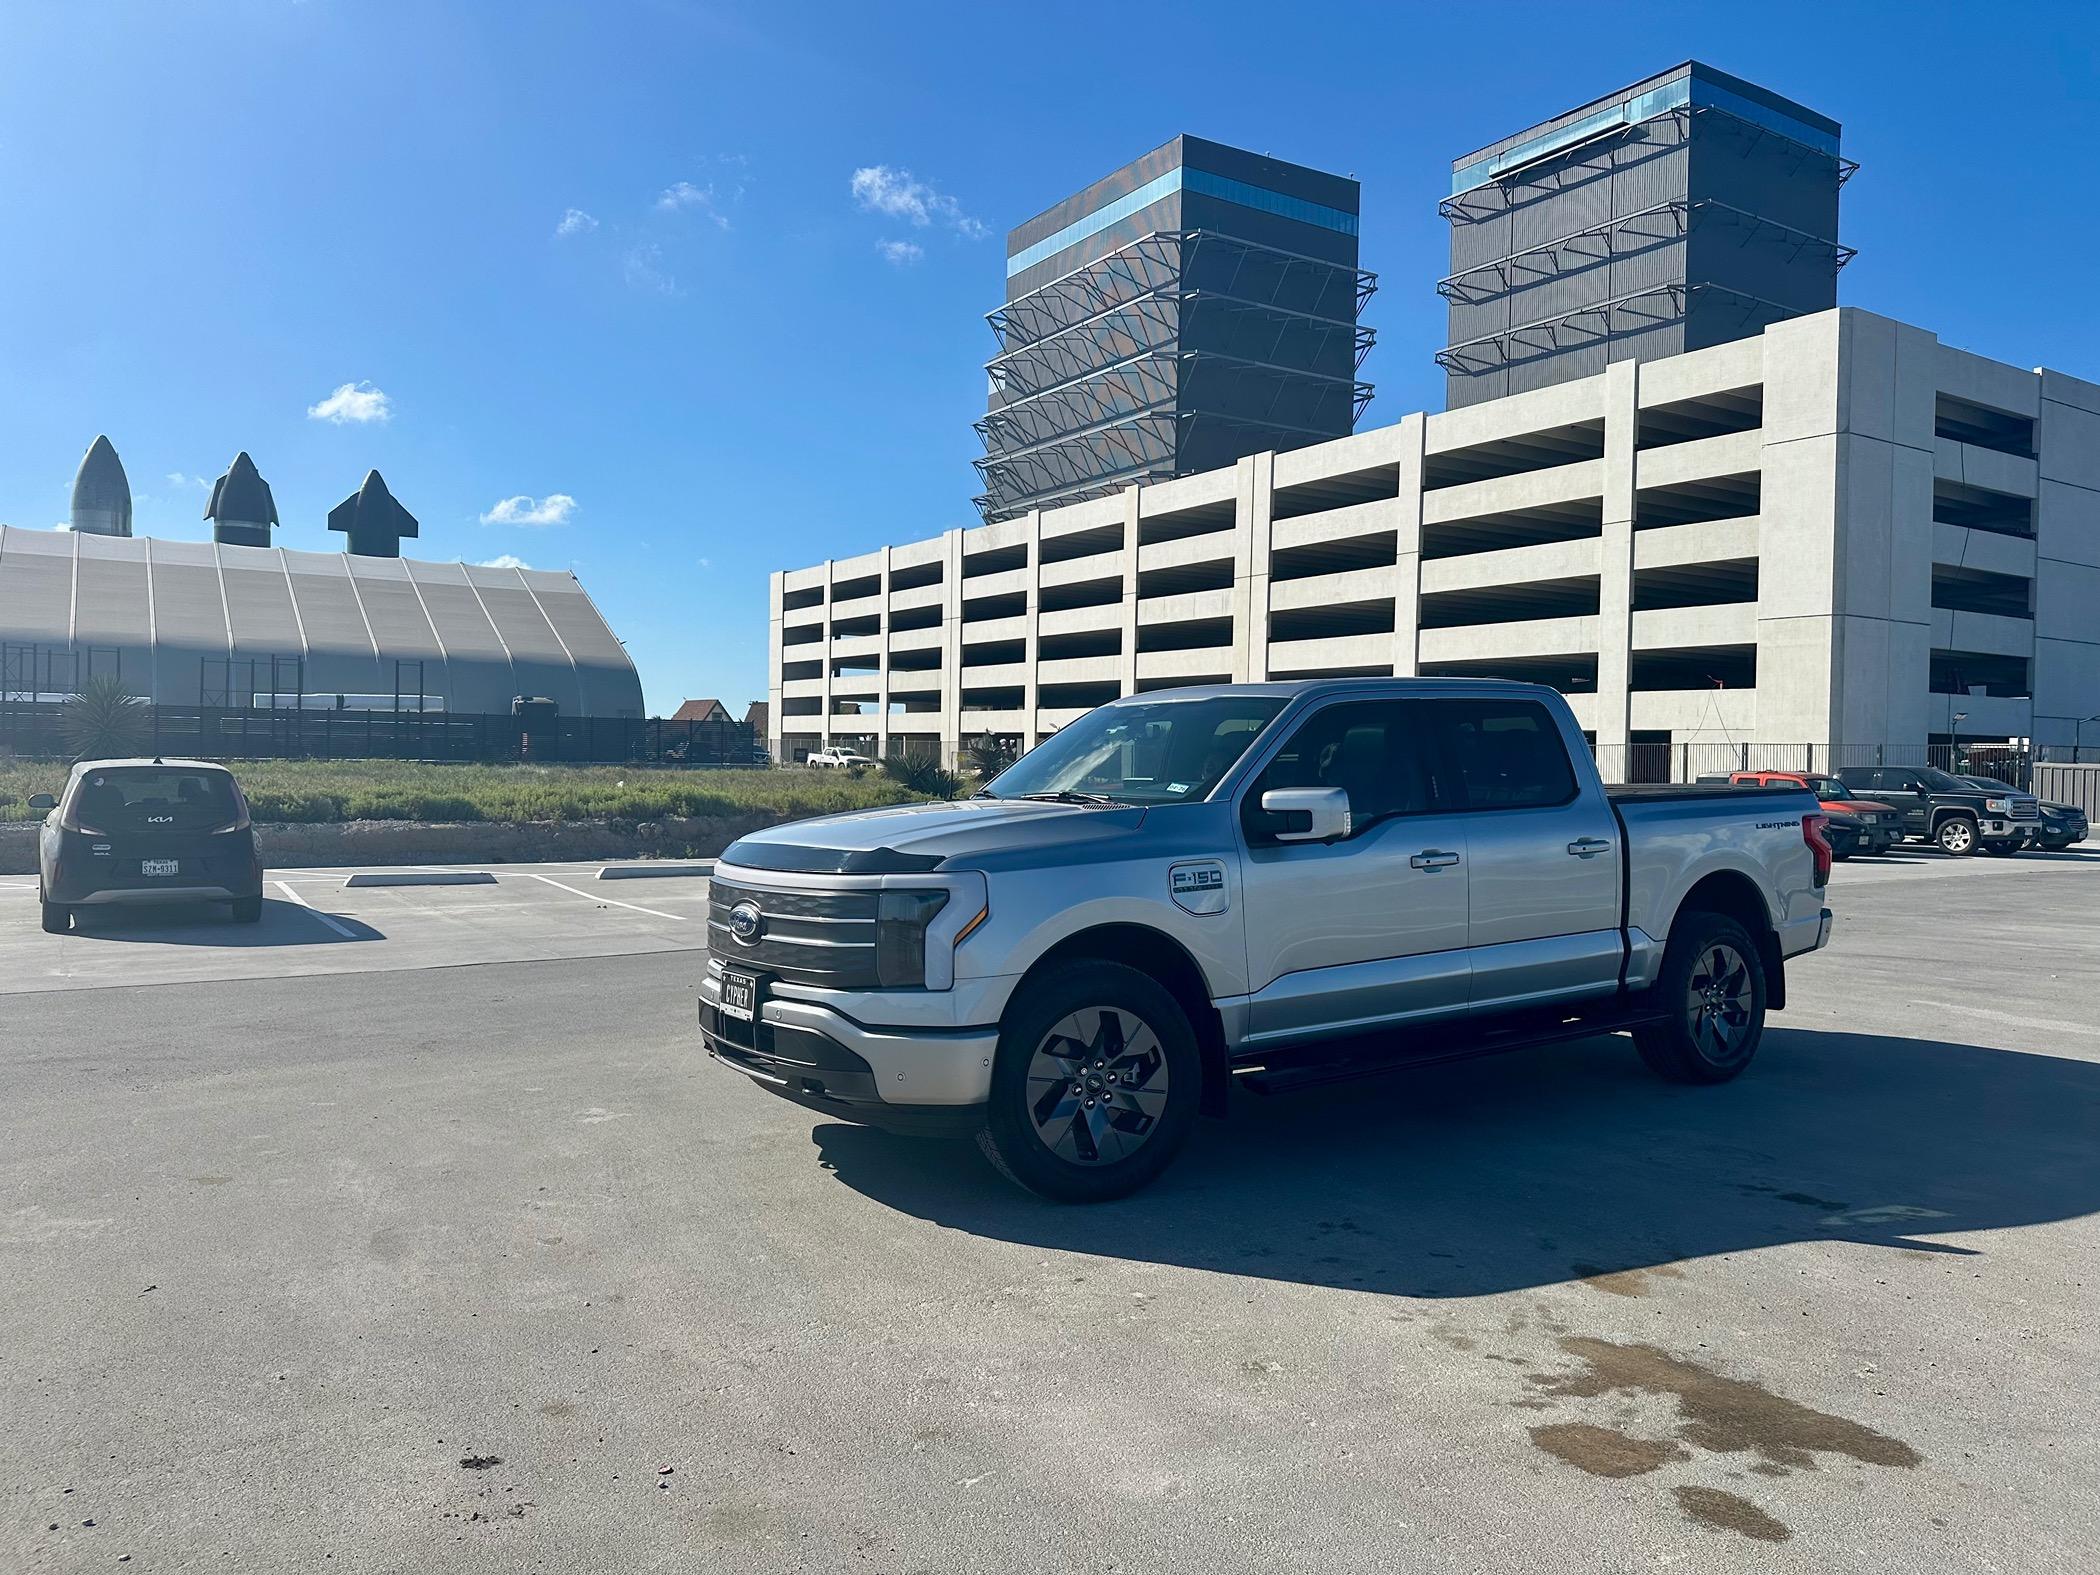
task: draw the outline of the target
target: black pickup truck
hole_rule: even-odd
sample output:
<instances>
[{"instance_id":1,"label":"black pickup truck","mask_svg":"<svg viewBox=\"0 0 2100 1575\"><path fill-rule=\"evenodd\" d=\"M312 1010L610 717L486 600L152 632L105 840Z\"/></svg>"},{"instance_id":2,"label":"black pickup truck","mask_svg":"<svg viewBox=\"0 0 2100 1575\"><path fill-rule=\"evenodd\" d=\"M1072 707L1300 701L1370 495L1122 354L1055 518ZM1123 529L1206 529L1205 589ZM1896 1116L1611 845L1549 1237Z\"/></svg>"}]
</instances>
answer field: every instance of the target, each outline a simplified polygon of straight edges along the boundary
<instances>
[{"instance_id":1,"label":"black pickup truck","mask_svg":"<svg viewBox=\"0 0 2100 1575\"><path fill-rule=\"evenodd\" d=\"M2011 789L1988 790L1933 767L1882 766L1844 769L1846 785L1864 797L1883 802L1904 811L1906 836L1932 842L1949 855L1964 856L1980 850L1998 855L2015 852L2039 829L2042 813L2034 796Z\"/></svg>"}]
</instances>

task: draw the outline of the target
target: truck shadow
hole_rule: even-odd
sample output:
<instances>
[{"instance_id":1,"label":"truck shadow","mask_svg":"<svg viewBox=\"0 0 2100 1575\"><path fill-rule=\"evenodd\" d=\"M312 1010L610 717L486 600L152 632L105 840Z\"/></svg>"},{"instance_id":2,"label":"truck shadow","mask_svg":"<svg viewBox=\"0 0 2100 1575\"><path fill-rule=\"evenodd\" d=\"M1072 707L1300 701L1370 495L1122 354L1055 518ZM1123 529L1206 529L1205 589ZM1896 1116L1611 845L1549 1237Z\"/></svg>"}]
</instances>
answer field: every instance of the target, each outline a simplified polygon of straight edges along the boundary
<instances>
[{"instance_id":1,"label":"truck shadow","mask_svg":"<svg viewBox=\"0 0 2100 1575\"><path fill-rule=\"evenodd\" d=\"M1017 1243L1342 1289L1435 1298L1486 1295L1800 1241L1847 1240L1895 1249L1969 1255L1989 1248L1913 1239L2080 1217L2100 1207L2100 1064L1957 1043L1773 1027L1752 1071L1723 1088L1680 1088L1651 1079L1622 1038L1545 1048L1267 1100L1240 1094L1228 1121L1204 1121L1178 1162L1146 1193L1096 1208L1051 1205L1023 1194L992 1172L970 1144L898 1138L830 1123L813 1133L823 1161L844 1184L889 1207L952 1228ZM1607 1287L1640 1294L1638 1275Z\"/></svg>"}]
</instances>

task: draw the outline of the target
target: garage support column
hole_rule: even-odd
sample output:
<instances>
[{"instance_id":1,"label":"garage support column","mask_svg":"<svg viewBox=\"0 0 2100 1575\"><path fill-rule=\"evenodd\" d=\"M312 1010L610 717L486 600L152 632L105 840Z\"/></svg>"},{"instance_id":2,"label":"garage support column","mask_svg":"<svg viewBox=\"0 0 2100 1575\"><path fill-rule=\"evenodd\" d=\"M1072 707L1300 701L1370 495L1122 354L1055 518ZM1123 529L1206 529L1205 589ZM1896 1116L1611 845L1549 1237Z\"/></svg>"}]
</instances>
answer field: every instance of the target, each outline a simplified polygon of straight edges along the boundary
<instances>
[{"instance_id":1,"label":"garage support column","mask_svg":"<svg viewBox=\"0 0 2100 1575\"><path fill-rule=\"evenodd\" d=\"M784 732L783 655L784 582L785 572L776 570L769 577L768 738L756 741L768 748L776 764L785 764L781 741Z\"/></svg>"},{"instance_id":2,"label":"garage support column","mask_svg":"<svg viewBox=\"0 0 2100 1575\"><path fill-rule=\"evenodd\" d=\"M1024 576L1025 586L1024 674L1021 734L1018 743L1022 753L1033 748L1039 737L1038 726L1039 687L1038 678L1041 562L1041 510L1029 510L1025 517L1025 539L1027 558Z\"/></svg>"},{"instance_id":3,"label":"garage support column","mask_svg":"<svg viewBox=\"0 0 2100 1575\"><path fill-rule=\"evenodd\" d=\"M1271 531L1275 453L1266 451L1242 457L1237 463L1235 513L1235 574L1232 603L1234 663L1234 682L1264 682L1269 672L1269 598L1271 579Z\"/></svg>"},{"instance_id":4,"label":"garage support column","mask_svg":"<svg viewBox=\"0 0 2100 1575\"><path fill-rule=\"evenodd\" d=\"M962 617L963 531L958 527L944 533L943 542L940 753L943 766L955 770L960 756L961 623Z\"/></svg>"},{"instance_id":5,"label":"garage support column","mask_svg":"<svg viewBox=\"0 0 2100 1575\"><path fill-rule=\"evenodd\" d=\"M1119 558L1119 570L1122 593L1119 693L1125 696L1135 693L1137 688L1140 487L1131 485L1118 496L1122 508L1123 543Z\"/></svg>"},{"instance_id":6,"label":"garage support column","mask_svg":"<svg viewBox=\"0 0 2100 1575\"><path fill-rule=\"evenodd\" d=\"M1405 416L1395 429L1398 446L1396 496L1393 502L1396 541L1395 572L1395 609L1392 660L1393 674L1402 678L1419 674L1419 626L1423 469L1426 417L1420 412Z\"/></svg>"},{"instance_id":7,"label":"garage support column","mask_svg":"<svg viewBox=\"0 0 2100 1575\"><path fill-rule=\"evenodd\" d=\"M886 545L880 550L879 589L880 623L878 637L878 684L876 726L876 758L888 759L890 739L890 662L888 645L890 632L891 546Z\"/></svg>"},{"instance_id":8,"label":"garage support column","mask_svg":"<svg viewBox=\"0 0 2100 1575\"><path fill-rule=\"evenodd\" d=\"M832 746L833 685L832 654L835 635L833 625L835 560L827 559L824 566L823 587L823 611L820 649L823 653L821 688L820 745L827 750Z\"/></svg>"},{"instance_id":9,"label":"garage support column","mask_svg":"<svg viewBox=\"0 0 2100 1575\"><path fill-rule=\"evenodd\" d=\"M1593 720L1598 759L1609 780L1624 780L1628 769L1634 520L1636 508L1639 362L1625 359L1607 366L1604 387L1604 443L1597 666Z\"/></svg>"}]
</instances>

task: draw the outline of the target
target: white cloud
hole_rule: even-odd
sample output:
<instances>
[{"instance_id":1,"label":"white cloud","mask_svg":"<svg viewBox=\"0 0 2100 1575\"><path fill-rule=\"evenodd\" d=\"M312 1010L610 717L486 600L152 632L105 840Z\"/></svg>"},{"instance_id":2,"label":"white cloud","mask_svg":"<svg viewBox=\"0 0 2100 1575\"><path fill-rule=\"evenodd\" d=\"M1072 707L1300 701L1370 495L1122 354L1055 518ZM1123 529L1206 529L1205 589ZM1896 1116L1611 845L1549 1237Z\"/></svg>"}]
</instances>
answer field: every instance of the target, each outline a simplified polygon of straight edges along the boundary
<instances>
[{"instance_id":1,"label":"white cloud","mask_svg":"<svg viewBox=\"0 0 2100 1575\"><path fill-rule=\"evenodd\" d=\"M916 243L906 240L882 240L877 242L877 250L891 265L906 266L922 261L924 254L923 248Z\"/></svg>"},{"instance_id":2,"label":"white cloud","mask_svg":"<svg viewBox=\"0 0 2100 1575\"><path fill-rule=\"evenodd\" d=\"M964 212L957 200L904 170L882 165L857 168L851 175L850 188L853 199L864 211L906 220L918 228L942 224L965 238L978 241L990 233L986 224Z\"/></svg>"},{"instance_id":3,"label":"white cloud","mask_svg":"<svg viewBox=\"0 0 2100 1575\"><path fill-rule=\"evenodd\" d=\"M569 494L553 493L538 499L525 495L515 495L502 500L480 516L482 524L528 526L556 526L566 524L576 507L576 500Z\"/></svg>"},{"instance_id":4,"label":"white cloud","mask_svg":"<svg viewBox=\"0 0 2100 1575\"><path fill-rule=\"evenodd\" d=\"M710 570L712 566L710 557L702 557L697 560L697 566L702 570Z\"/></svg>"},{"instance_id":5,"label":"white cloud","mask_svg":"<svg viewBox=\"0 0 2100 1575\"><path fill-rule=\"evenodd\" d=\"M178 487L194 486L200 488L209 488L211 484L210 479L202 476L194 476L178 471L167 474L167 481L172 485Z\"/></svg>"},{"instance_id":6,"label":"white cloud","mask_svg":"<svg viewBox=\"0 0 2100 1575\"><path fill-rule=\"evenodd\" d=\"M659 212L698 211L725 231L731 227L729 218L721 210L713 183L703 187L682 179L667 188L660 195L655 205Z\"/></svg>"},{"instance_id":7,"label":"white cloud","mask_svg":"<svg viewBox=\"0 0 2100 1575\"><path fill-rule=\"evenodd\" d=\"M368 381L340 384L328 397L307 408L308 418L337 424L387 422L392 414L389 396Z\"/></svg>"},{"instance_id":8,"label":"white cloud","mask_svg":"<svg viewBox=\"0 0 2100 1575\"><path fill-rule=\"evenodd\" d=\"M505 569L530 569L531 565L515 555L506 553L487 560L481 560L477 566Z\"/></svg>"},{"instance_id":9,"label":"white cloud","mask_svg":"<svg viewBox=\"0 0 2100 1575\"><path fill-rule=\"evenodd\" d=\"M623 276L631 287L665 295L677 294L677 279L664 267L662 248L653 242L632 247L622 260Z\"/></svg>"},{"instance_id":10,"label":"white cloud","mask_svg":"<svg viewBox=\"0 0 2100 1575\"><path fill-rule=\"evenodd\" d=\"M587 233L598 228L599 221L586 211L571 206L566 211L554 230L555 237L564 238Z\"/></svg>"}]
</instances>

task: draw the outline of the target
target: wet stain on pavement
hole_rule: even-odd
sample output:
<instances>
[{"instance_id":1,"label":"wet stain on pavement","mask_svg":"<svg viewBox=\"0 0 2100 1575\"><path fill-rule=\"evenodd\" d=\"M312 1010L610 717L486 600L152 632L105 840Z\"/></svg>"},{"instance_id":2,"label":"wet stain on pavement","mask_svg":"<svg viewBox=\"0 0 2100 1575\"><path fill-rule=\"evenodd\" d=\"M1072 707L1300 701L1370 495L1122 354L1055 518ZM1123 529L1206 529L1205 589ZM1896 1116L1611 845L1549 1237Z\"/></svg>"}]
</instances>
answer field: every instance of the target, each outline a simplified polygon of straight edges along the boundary
<instances>
[{"instance_id":1,"label":"wet stain on pavement","mask_svg":"<svg viewBox=\"0 0 2100 1575\"><path fill-rule=\"evenodd\" d=\"M1747 1500L1726 1491L1697 1485L1680 1485L1673 1492L1688 1519L1716 1529L1730 1530L1760 1541L1785 1542L1792 1536L1789 1528Z\"/></svg>"},{"instance_id":2,"label":"wet stain on pavement","mask_svg":"<svg viewBox=\"0 0 2100 1575\"><path fill-rule=\"evenodd\" d=\"M1680 1279L1684 1277L1681 1271L1669 1265L1611 1271L1592 1264L1576 1263L1570 1269L1588 1287L1613 1295L1632 1298L1650 1296L1657 1278Z\"/></svg>"},{"instance_id":3,"label":"wet stain on pavement","mask_svg":"<svg viewBox=\"0 0 2100 1575\"><path fill-rule=\"evenodd\" d=\"M1615 1430L1581 1423L1557 1423L1531 1428L1530 1438L1539 1448L1590 1474L1610 1478L1622 1478L1647 1474L1674 1460L1688 1459L1690 1454L1674 1442L1642 1439Z\"/></svg>"},{"instance_id":4,"label":"wet stain on pavement","mask_svg":"<svg viewBox=\"0 0 2100 1575\"><path fill-rule=\"evenodd\" d=\"M556 1420L567 1419L574 1416L576 1408L572 1403L560 1400L553 1400L541 1405L537 1410L541 1416Z\"/></svg>"},{"instance_id":5,"label":"wet stain on pavement","mask_svg":"<svg viewBox=\"0 0 2100 1575\"><path fill-rule=\"evenodd\" d=\"M473 1455L460 1459L459 1464L462 1469L470 1471L484 1471L502 1463L501 1458L491 1455Z\"/></svg>"},{"instance_id":6,"label":"wet stain on pavement","mask_svg":"<svg viewBox=\"0 0 2100 1575\"><path fill-rule=\"evenodd\" d=\"M1545 1396L1592 1398L1622 1391L1674 1397L1680 1412L1679 1438L1699 1448L1721 1454L1755 1453L1762 1462L1783 1469L1815 1469L1817 1454L1834 1453L1871 1465L1913 1468L1924 1458L1908 1444L1856 1422L1816 1410L1776 1394L1754 1382L1730 1378L1651 1346L1574 1336L1560 1339L1559 1348L1584 1364L1577 1372L1534 1376L1530 1382Z\"/></svg>"}]
</instances>

